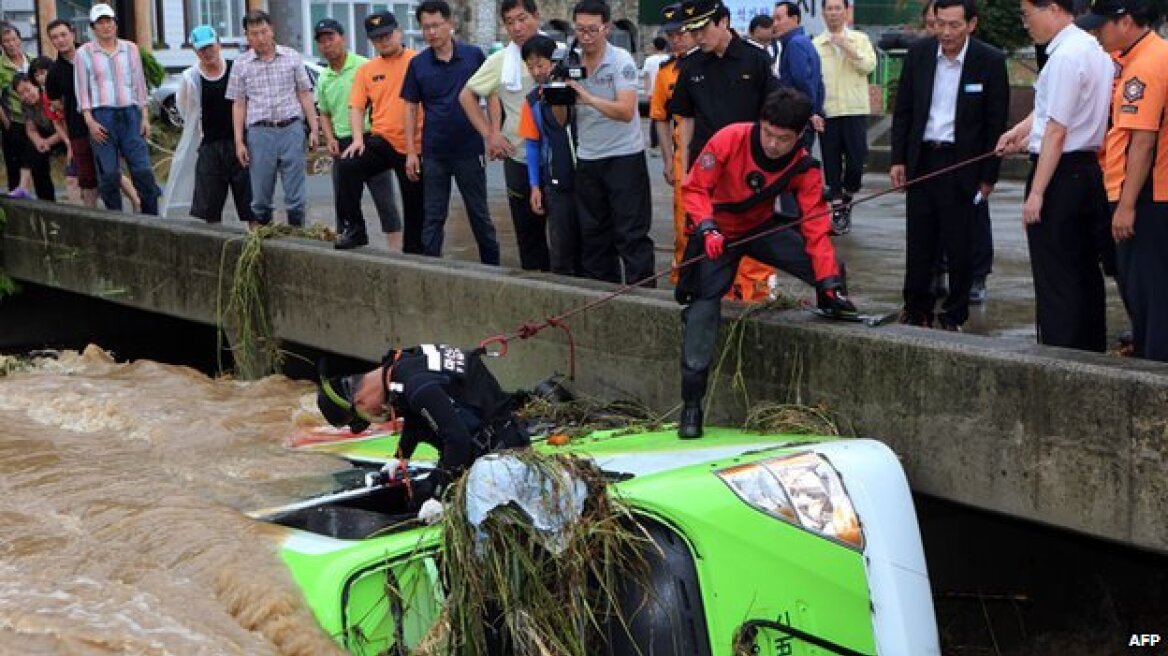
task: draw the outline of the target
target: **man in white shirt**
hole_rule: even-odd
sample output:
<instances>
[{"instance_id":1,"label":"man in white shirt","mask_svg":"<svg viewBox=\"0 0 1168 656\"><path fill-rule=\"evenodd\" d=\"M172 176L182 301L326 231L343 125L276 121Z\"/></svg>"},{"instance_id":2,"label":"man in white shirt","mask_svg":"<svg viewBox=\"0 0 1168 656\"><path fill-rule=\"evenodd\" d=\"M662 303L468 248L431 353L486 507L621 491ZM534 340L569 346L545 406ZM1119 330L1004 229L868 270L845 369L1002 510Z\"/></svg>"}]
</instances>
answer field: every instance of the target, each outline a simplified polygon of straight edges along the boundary
<instances>
[{"instance_id":1,"label":"man in white shirt","mask_svg":"<svg viewBox=\"0 0 1168 656\"><path fill-rule=\"evenodd\" d=\"M1101 168L1097 156L1105 135L1115 66L1093 37L1074 25L1073 0L1020 0L1021 12L1028 31L1036 43L1047 43L1048 60L1037 80L1034 112L1000 138L997 151L1005 153L1027 149L1034 164L1028 184L1022 214L1029 245L1034 282L1039 343L1102 352L1106 347L1105 297L1100 260L1113 247L1107 240L1110 218Z\"/></svg>"}]
</instances>

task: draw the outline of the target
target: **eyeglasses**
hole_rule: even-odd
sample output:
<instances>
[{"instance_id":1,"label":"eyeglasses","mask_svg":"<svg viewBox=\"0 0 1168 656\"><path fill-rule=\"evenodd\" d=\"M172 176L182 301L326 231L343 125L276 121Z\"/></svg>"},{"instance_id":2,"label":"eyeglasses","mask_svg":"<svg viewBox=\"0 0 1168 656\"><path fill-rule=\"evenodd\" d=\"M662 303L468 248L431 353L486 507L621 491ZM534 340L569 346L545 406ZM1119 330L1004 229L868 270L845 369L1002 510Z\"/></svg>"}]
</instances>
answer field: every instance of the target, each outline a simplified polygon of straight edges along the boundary
<instances>
[{"instance_id":1,"label":"eyeglasses","mask_svg":"<svg viewBox=\"0 0 1168 656\"><path fill-rule=\"evenodd\" d=\"M595 36L602 32L605 26L600 25L586 25L584 26L578 25L574 27L574 31L577 36Z\"/></svg>"}]
</instances>

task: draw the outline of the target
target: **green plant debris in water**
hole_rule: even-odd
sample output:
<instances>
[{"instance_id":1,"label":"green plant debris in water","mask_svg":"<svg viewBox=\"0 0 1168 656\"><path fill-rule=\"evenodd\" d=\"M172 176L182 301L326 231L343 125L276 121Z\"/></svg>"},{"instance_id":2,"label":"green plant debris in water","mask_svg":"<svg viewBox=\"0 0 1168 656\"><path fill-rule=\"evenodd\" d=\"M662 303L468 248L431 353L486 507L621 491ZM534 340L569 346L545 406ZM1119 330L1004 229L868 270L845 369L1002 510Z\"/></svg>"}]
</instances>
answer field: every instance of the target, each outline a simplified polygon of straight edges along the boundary
<instances>
[{"instance_id":1,"label":"green plant debris in water","mask_svg":"<svg viewBox=\"0 0 1168 656\"><path fill-rule=\"evenodd\" d=\"M440 618L413 654L475 656L487 653L489 641L502 640L505 653L521 655L587 656L605 652L606 635L628 635L628 617L641 609L621 609L620 598L631 585L650 595L649 565L644 554L655 546L625 506L609 492L607 482L599 468L589 460L563 455L542 455L528 450L512 452L550 484L549 498L570 494L575 481L583 481L588 491L582 514L564 527L563 551L554 555L546 546L547 542L524 512L510 505L493 510L477 531L468 521L466 502L468 476L461 477L448 495L443 530L444 551L441 572L448 592ZM498 628L496 636L488 635L490 625ZM548 507L562 507L553 501Z\"/></svg>"},{"instance_id":2,"label":"green plant debris in water","mask_svg":"<svg viewBox=\"0 0 1168 656\"><path fill-rule=\"evenodd\" d=\"M231 349L235 364L235 372L243 379L257 379L280 370L285 354L280 348L268 313L262 245L265 240L283 237L294 237L323 240L330 234L325 226L314 225L307 229L278 224L271 224L249 231L243 238L243 247L235 263L225 305L222 297L224 285L228 246L238 240L232 240L223 246L219 272L219 294L216 305L219 334L218 353L224 352L222 340L226 332L234 338ZM225 369L221 360L218 369Z\"/></svg>"}]
</instances>

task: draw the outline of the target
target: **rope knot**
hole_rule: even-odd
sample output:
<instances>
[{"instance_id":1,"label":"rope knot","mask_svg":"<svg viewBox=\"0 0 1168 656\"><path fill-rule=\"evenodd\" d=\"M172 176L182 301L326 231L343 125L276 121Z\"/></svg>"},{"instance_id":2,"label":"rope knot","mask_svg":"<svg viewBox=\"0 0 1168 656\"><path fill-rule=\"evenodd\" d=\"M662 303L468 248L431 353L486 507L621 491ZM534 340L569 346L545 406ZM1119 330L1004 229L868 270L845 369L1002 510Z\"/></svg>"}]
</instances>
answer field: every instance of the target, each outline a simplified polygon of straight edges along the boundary
<instances>
[{"instance_id":1,"label":"rope knot","mask_svg":"<svg viewBox=\"0 0 1168 656\"><path fill-rule=\"evenodd\" d=\"M517 332L517 336L521 339L527 339L534 336L544 328L545 326L539 323L533 322L528 322L520 325Z\"/></svg>"}]
</instances>

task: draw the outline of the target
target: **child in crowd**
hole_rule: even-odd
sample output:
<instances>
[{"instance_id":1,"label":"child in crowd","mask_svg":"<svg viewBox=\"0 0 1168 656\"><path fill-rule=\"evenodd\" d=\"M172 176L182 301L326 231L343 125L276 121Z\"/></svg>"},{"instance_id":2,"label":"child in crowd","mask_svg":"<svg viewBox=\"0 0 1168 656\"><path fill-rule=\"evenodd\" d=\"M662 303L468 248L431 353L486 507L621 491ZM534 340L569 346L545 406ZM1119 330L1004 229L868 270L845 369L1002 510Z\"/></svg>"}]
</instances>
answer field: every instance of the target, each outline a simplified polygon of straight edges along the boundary
<instances>
[{"instance_id":1,"label":"child in crowd","mask_svg":"<svg viewBox=\"0 0 1168 656\"><path fill-rule=\"evenodd\" d=\"M537 84L527 97L521 111L519 133L526 141L527 164L530 189L530 204L533 212L547 217L551 271L563 275L582 276L580 230L575 208L574 189L576 140L575 107L568 100L574 92L568 87L551 83L557 44L552 38L537 34L524 43L520 55Z\"/></svg>"}]
</instances>

